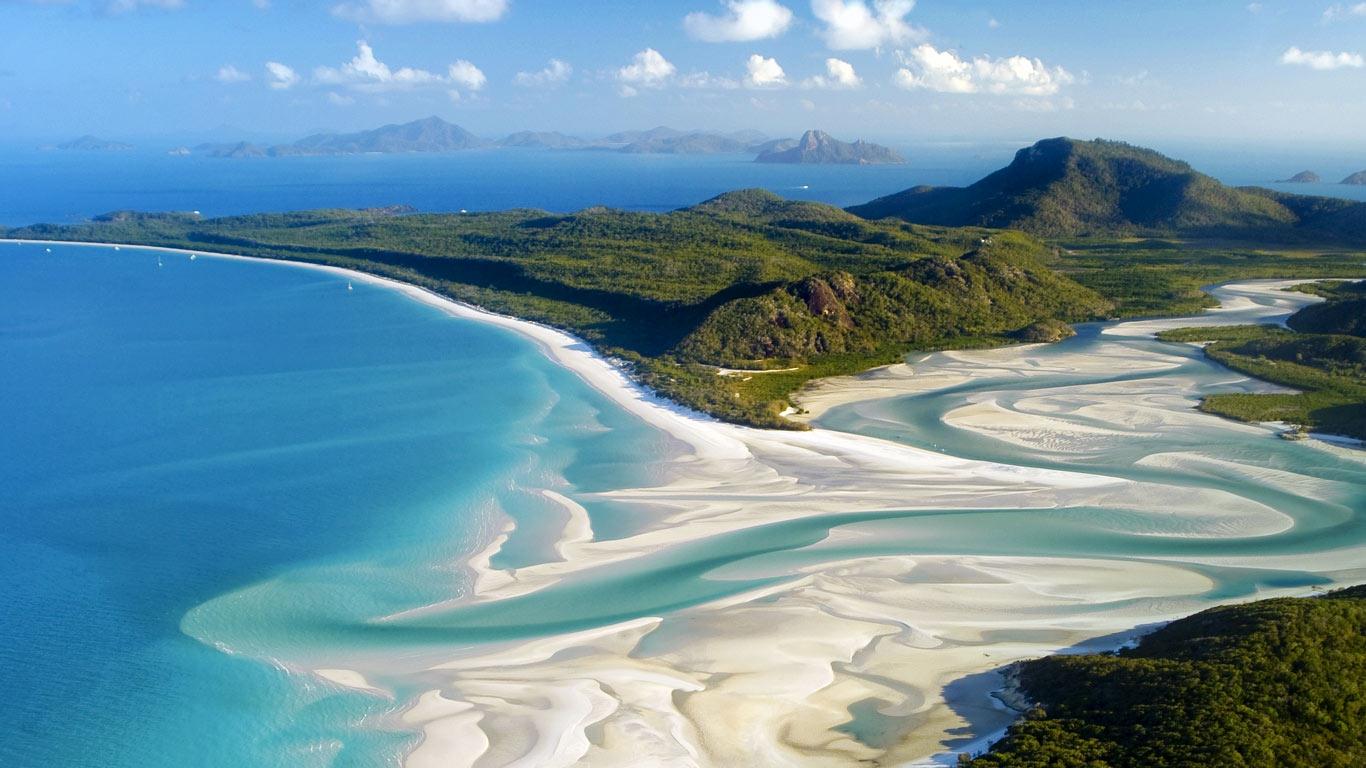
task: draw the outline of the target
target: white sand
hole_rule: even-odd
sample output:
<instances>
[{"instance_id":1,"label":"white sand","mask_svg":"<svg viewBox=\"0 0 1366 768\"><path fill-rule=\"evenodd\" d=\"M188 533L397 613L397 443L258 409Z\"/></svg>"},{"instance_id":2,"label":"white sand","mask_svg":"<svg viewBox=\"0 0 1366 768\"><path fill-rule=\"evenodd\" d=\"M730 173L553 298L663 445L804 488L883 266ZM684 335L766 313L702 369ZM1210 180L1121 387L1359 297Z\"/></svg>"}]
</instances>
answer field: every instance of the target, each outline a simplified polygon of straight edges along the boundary
<instances>
[{"instance_id":1,"label":"white sand","mask_svg":"<svg viewBox=\"0 0 1366 768\"><path fill-rule=\"evenodd\" d=\"M408 768L435 766L850 766L869 759L888 766L938 760L1005 726L1014 716L987 697L1002 665L1196 610L1210 581L1177 561L945 556L872 557L805 568L776 586L669 614L576 633L472 649L451 649L447 659L408 670L411 680L438 681L403 716L425 736L406 761ZM1044 470L965 460L871 438L829 431L769 432L722 424L648 394L579 340L562 331L480 310L396 281L333 267L290 263L388 287L449 313L516 331L628 411L683 442L689 449L666 466L670 481L602 495L659 512L659 525L626 539L596 541L583 506L567 496L546 492L566 513L558 561L502 572L489 565L502 537L465 564L477 574L475 600L493 601L543 588L605 563L640 562L668 546L794 517L876 510L1006 508L1120 505L1169 528L1172 509L1191 504L1191 489L1125 481L1086 473ZM1064 453L1071 444L1160 429L1174 421L1209 416L1173 413L1189 406L1189 397L1103 391L1071 399L977 403L953 415L960 425L1012 442ZM947 386L981 375L1030 375L1051 370L1162 370L1176 363L1116 347L1102 359L1040 360L1026 347L942 355L949 363L924 376L902 365L815 385L802 403L816 414L836 405ZM1208 512L1181 522L1192 536L1266 535L1285 528L1284 515L1235 496L1209 491L1198 501ZM868 747L837 728L850 720L849 707L873 699L892 732L886 750ZM1284 566L1361 574L1362 553L1354 548L1318 562ZM372 673L328 668L318 672L338 683L371 686L403 660ZM876 523L841 528L823 546L879 533ZM1266 298L1269 289L1253 286L1236 297L1252 315ZM1150 333L1154 325L1125 324L1121 334ZM1061 417L1080 408L1091 417L1085 425ZM1239 564L1275 568L1275 562L1231 559Z\"/></svg>"}]
</instances>

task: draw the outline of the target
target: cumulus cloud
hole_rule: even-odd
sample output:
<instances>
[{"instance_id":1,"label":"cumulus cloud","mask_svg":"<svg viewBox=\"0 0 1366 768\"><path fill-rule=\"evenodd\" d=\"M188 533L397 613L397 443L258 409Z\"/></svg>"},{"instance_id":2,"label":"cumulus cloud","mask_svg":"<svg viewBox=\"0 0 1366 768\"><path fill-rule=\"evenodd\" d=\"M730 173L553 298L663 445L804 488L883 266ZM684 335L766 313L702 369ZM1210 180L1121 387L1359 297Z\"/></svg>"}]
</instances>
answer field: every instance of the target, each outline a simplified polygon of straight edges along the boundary
<instances>
[{"instance_id":1,"label":"cumulus cloud","mask_svg":"<svg viewBox=\"0 0 1366 768\"><path fill-rule=\"evenodd\" d=\"M895 75L896 84L908 89L923 89L947 93L979 93L1045 96L1056 94L1063 86L1074 82L1075 78L1062 67L1047 67L1040 59L1017 56L1002 58L979 56L969 60L962 59L953 51L941 51L928 44L921 44L902 57L904 65Z\"/></svg>"},{"instance_id":2,"label":"cumulus cloud","mask_svg":"<svg viewBox=\"0 0 1366 768\"><path fill-rule=\"evenodd\" d=\"M417 86L430 85L442 82L441 76L425 70L408 67L396 69L377 59L371 46L363 41L357 41L358 52L355 57L338 68L323 66L314 69L314 81L329 85L339 85L366 92L377 92L410 89Z\"/></svg>"},{"instance_id":3,"label":"cumulus cloud","mask_svg":"<svg viewBox=\"0 0 1366 768\"><path fill-rule=\"evenodd\" d=\"M783 86L787 84L786 74L775 58L764 57L758 54L752 54L746 62L746 70L745 85L758 88Z\"/></svg>"},{"instance_id":4,"label":"cumulus cloud","mask_svg":"<svg viewBox=\"0 0 1366 768\"><path fill-rule=\"evenodd\" d=\"M297 84L300 79L295 70L284 64L270 60L265 65L269 87L278 90L286 90Z\"/></svg>"},{"instance_id":5,"label":"cumulus cloud","mask_svg":"<svg viewBox=\"0 0 1366 768\"><path fill-rule=\"evenodd\" d=\"M487 82L486 76L479 68L469 61L461 59L451 64L448 69L448 75L450 82L472 92L481 90Z\"/></svg>"},{"instance_id":6,"label":"cumulus cloud","mask_svg":"<svg viewBox=\"0 0 1366 768\"><path fill-rule=\"evenodd\" d=\"M642 87L659 88L676 72L676 67L654 48L647 48L634 55L632 63L617 70L617 77L624 85L622 91L623 95L634 95L636 86Z\"/></svg>"},{"instance_id":7,"label":"cumulus cloud","mask_svg":"<svg viewBox=\"0 0 1366 768\"><path fill-rule=\"evenodd\" d=\"M508 10L508 0L366 0L365 2L345 3L334 6L333 11L336 15L357 21L399 25L426 22L489 22L499 20Z\"/></svg>"},{"instance_id":8,"label":"cumulus cloud","mask_svg":"<svg viewBox=\"0 0 1366 768\"><path fill-rule=\"evenodd\" d=\"M568 81L573 71L571 65L562 60L551 58L544 69L533 72L519 72L514 76L514 81L517 85L525 87L543 87L554 86Z\"/></svg>"},{"instance_id":9,"label":"cumulus cloud","mask_svg":"<svg viewBox=\"0 0 1366 768\"><path fill-rule=\"evenodd\" d=\"M1305 51L1292 46L1281 56L1281 63L1289 65L1306 66L1315 70L1325 71L1346 68L1362 68L1366 63L1360 53L1320 51Z\"/></svg>"},{"instance_id":10,"label":"cumulus cloud","mask_svg":"<svg viewBox=\"0 0 1366 768\"><path fill-rule=\"evenodd\" d=\"M1331 5L1323 12L1321 20L1325 23L1346 20L1352 18L1366 18L1366 2L1359 2L1354 4L1345 4L1339 3Z\"/></svg>"},{"instance_id":11,"label":"cumulus cloud","mask_svg":"<svg viewBox=\"0 0 1366 768\"><path fill-rule=\"evenodd\" d=\"M251 80L251 75L230 64L226 64L219 68L213 78L219 82L230 84L244 82Z\"/></svg>"},{"instance_id":12,"label":"cumulus cloud","mask_svg":"<svg viewBox=\"0 0 1366 768\"><path fill-rule=\"evenodd\" d=\"M871 49L890 44L897 44L923 37L923 32L907 22L904 18L914 9L914 0L873 0L871 8L864 0L811 0L812 13L824 24L823 36L829 48L837 50Z\"/></svg>"},{"instance_id":13,"label":"cumulus cloud","mask_svg":"<svg viewBox=\"0 0 1366 768\"><path fill-rule=\"evenodd\" d=\"M779 36L788 28L792 19L792 11L774 0L726 0L727 13L723 15L714 15L703 12L690 13L684 18L683 27L692 38L708 42L728 42L751 41Z\"/></svg>"},{"instance_id":14,"label":"cumulus cloud","mask_svg":"<svg viewBox=\"0 0 1366 768\"><path fill-rule=\"evenodd\" d=\"M803 81L802 86L810 88L850 89L858 88L862 85L862 81L851 64L840 59L834 58L827 58L825 62L826 74L813 76Z\"/></svg>"}]
</instances>

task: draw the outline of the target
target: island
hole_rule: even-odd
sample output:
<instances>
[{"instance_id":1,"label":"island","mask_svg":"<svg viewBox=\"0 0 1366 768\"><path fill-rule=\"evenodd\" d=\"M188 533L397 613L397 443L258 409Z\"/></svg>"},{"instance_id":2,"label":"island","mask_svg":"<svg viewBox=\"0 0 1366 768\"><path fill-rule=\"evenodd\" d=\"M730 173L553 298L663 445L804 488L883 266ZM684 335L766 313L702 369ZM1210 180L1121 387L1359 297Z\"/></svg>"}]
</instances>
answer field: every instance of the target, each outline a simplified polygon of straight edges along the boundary
<instances>
[{"instance_id":1,"label":"island","mask_svg":"<svg viewBox=\"0 0 1366 768\"><path fill-rule=\"evenodd\" d=\"M919 187L846 210L818 203L786 200L764 190L740 190L667 214L592 208L566 214L527 210L463 214L406 213L399 209L301 211L200 220L177 214L140 214L70 226L39 225L9 230L5 236L158 245L336 265L392 277L480 307L568 329L626 368L636 379L671 400L725 420L762 427L804 429L790 417L807 382L896 362L909 352L1052 341L1067 337L1072 323L1107 318L1195 313L1213 302L1201 288L1214 282L1253 277L1329 278L1359 273L1366 236L1366 203L1229 187L1155 152L1114 142L1049 139L1020 151L1011 165L966 188L939 189Z\"/></svg>"},{"instance_id":2,"label":"island","mask_svg":"<svg viewBox=\"0 0 1366 768\"><path fill-rule=\"evenodd\" d=\"M1313 184L1321 182L1321 177L1316 173L1310 170L1306 170L1295 174L1288 178L1280 180L1274 183L1289 184Z\"/></svg>"},{"instance_id":3,"label":"island","mask_svg":"<svg viewBox=\"0 0 1366 768\"><path fill-rule=\"evenodd\" d=\"M808 130L800 139L790 146L774 146L761 152L755 161L761 163L808 164L851 164L855 165L900 164L905 162L904 158L895 151L883 146L858 140L851 143L841 141L820 130Z\"/></svg>"},{"instance_id":4,"label":"island","mask_svg":"<svg viewBox=\"0 0 1366 768\"><path fill-rule=\"evenodd\" d=\"M126 143L106 140L92 135L84 135L75 139L56 145L57 149L67 151L118 152L134 150L134 145Z\"/></svg>"},{"instance_id":5,"label":"island","mask_svg":"<svg viewBox=\"0 0 1366 768\"><path fill-rule=\"evenodd\" d=\"M800 139L773 139L754 129L725 132L702 130L680 130L664 126L643 130L622 131L597 138L584 138L555 131L518 131L496 140L483 138L433 115L420 120L352 133L318 133L288 144L266 146L249 142L207 143L196 146L194 150L218 158L247 158L361 154L442 153L491 148L597 151L611 151L629 154L711 155L716 154L752 154L762 163L815 163L865 165L903 163L904 159L891 149L863 141L842 142L821 131L810 130Z\"/></svg>"},{"instance_id":6,"label":"island","mask_svg":"<svg viewBox=\"0 0 1366 768\"><path fill-rule=\"evenodd\" d=\"M1344 178L1340 183L1344 185L1366 185L1366 170L1356 172Z\"/></svg>"}]
</instances>

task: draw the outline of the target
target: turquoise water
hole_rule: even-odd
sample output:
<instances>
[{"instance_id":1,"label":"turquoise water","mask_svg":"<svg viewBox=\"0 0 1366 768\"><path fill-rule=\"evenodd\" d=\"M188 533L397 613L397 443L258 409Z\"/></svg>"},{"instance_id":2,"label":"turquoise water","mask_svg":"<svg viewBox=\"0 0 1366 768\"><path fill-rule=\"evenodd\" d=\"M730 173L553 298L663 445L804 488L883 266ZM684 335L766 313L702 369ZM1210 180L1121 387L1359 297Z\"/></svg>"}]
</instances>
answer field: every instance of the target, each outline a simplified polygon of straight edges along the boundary
<instances>
[{"instance_id":1,"label":"turquoise water","mask_svg":"<svg viewBox=\"0 0 1366 768\"><path fill-rule=\"evenodd\" d=\"M1218 419L1180 420L1079 453L1031 449L952 425L946 414L986 395L1011 409L1034 397L1067 395L1098 382L1124 382L1134 395L1256 387L1184 347L1100 335L1098 326L1036 353L1045 360L1114 345L1179 361L1162 372L988 377L934 392L833 409L820 424L1001 464L1082 472L1227 495L1284 512L1294 525L1275 534L1195 538L1181 515L1161 516L1117 504L1036 509L914 509L798 517L660 549L636 560L599 566L536 592L491 603L453 604L395 620L379 618L468 594L467 575L456 563L487 545L509 518L518 525L494 562L506 568L552 560L564 514L539 493L554 489L585 503L599 538L617 538L649 526L649 514L591 494L654 484L678 445L616 407L513 334L449 316L383 288L283 265L95 248L0 245L0 514L3 518L0 683L10 694L0 736L0 764L23 766L394 766L418 738L397 717L414 695L435 685L411 673L460 649L664 615L790 578L795 569L881 554L1019 555L1175 561L1288 557L1278 568L1196 564L1214 585L1196 601L1211 604L1268 589L1327 585L1316 556L1366 542L1366 463L1360 454L1287 441ZM393 697L349 692L303 672L359 661ZM1156 453L1196 453L1224 463L1158 466L1140 460ZM860 708L849 727L876 742L887 726ZM1238 468L1276 468L1278 475L1252 476ZM637 650L676 641L664 632ZM1077 615L1116 607L1076 605Z\"/></svg>"},{"instance_id":2,"label":"turquoise water","mask_svg":"<svg viewBox=\"0 0 1366 768\"><path fill-rule=\"evenodd\" d=\"M321 569L338 576L315 604L293 606L348 621L382 606L416 606L462 593L464 575L447 565L489 541L505 512L514 518L548 514L534 489L595 490L616 482L649 482L652 459L673 449L668 441L614 408L513 334L457 319L380 288L290 267L178 256L103 249L3 245L0 267L0 515L3 519L0 683L8 698L0 738L0 764L11 766L231 766L374 765L393 761L413 734L360 723L380 723L393 701L341 691L274 665L221 653L181 632L183 615L201 602L270 576ZM533 557L538 541L517 544Z\"/></svg>"}]
</instances>

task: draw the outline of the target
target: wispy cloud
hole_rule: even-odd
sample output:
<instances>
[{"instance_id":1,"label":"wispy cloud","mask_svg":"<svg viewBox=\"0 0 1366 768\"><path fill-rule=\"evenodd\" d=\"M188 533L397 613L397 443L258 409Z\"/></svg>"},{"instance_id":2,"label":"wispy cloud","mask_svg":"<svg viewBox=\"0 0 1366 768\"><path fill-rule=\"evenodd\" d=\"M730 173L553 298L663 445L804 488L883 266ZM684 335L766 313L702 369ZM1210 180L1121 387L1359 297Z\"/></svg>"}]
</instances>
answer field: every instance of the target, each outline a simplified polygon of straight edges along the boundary
<instances>
[{"instance_id":1,"label":"wispy cloud","mask_svg":"<svg viewBox=\"0 0 1366 768\"><path fill-rule=\"evenodd\" d=\"M251 80L251 75L230 64L226 64L219 68L215 74L214 79L221 83L231 84L245 82Z\"/></svg>"},{"instance_id":2,"label":"wispy cloud","mask_svg":"<svg viewBox=\"0 0 1366 768\"><path fill-rule=\"evenodd\" d=\"M1356 18L1366 19L1366 2L1359 2L1354 4L1347 4L1339 3L1331 5L1323 12L1321 19L1324 24Z\"/></svg>"},{"instance_id":3,"label":"wispy cloud","mask_svg":"<svg viewBox=\"0 0 1366 768\"><path fill-rule=\"evenodd\" d=\"M572 65L562 60L551 58L545 67L540 70L532 72L523 71L516 74L514 78L515 84L525 87L545 87L554 86L568 81L573 71Z\"/></svg>"},{"instance_id":4,"label":"wispy cloud","mask_svg":"<svg viewBox=\"0 0 1366 768\"><path fill-rule=\"evenodd\" d=\"M377 58L371 45L364 41L357 41L357 55L339 67L320 66L314 69L313 82L320 85L339 86L364 93L377 93L409 90L424 87L453 85L470 92L481 90L488 80L483 72L471 62L462 59L450 64L445 75L414 67L393 68Z\"/></svg>"},{"instance_id":5,"label":"wispy cloud","mask_svg":"<svg viewBox=\"0 0 1366 768\"><path fill-rule=\"evenodd\" d=\"M285 90L293 88L301 79L294 69L280 62L270 61L265 64L268 86L276 90Z\"/></svg>"},{"instance_id":6,"label":"wispy cloud","mask_svg":"<svg viewBox=\"0 0 1366 768\"><path fill-rule=\"evenodd\" d=\"M803 87L812 88L835 89L853 89L862 86L862 81L851 64L838 58L827 58L825 62L826 74L812 76L802 82Z\"/></svg>"},{"instance_id":7,"label":"wispy cloud","mask_svg":"<svg viewBox=\"0 0 1366 768\"><path fill-rule=\"evenodd\" d=\"M508 0L367 0L363 2L347 2L334 6L333 11L337 16L361 22L399 25L429 22L462 22L475 23L496 21L504 16L508 9Z\"/></svg>"},{"instance_id":8,"label":"wispy cloud","mask_svg":"<svg viewBox=\"0 0 1366 768\"><path fill-rule=\"evenodd\" d=\"M1046 96L1058 93L1062 87L1075 81L1075 77L1061 67L1048 67L1040 59L1015 56L1000 58L981 56L966 61L951 50L939 50L928 44L922 44L902 56L904 65L896 74L895 82L906 89L923 89L946 93L977 93Z\"/></svg>"},{"instance_id":9,"label":"wispy cloud","mask_svg":"<svg viewBox=\"0 0 1366 768\"><path fill-rule=\"evenodd\" d=\"M1361 54L1348 52L1314 51L1305 51L1292 46L1281 56L1281 63L1289 65L1305 66L1315 70L1324 71L1335 70L1345 68L1361 68L1366 65L1366 61Z\"/></svg>"},{"instance_id":10,"label":"wispy cloud","mask_svg":"<svg viewBox=\"0 0 1366 768\"><path fill-rule=\"evenodd\" d=\"M689 13L684 19L683 25L686 32L693 38L707 42L730 42L751 41L779 36L788 28L792 20L792 11L774 0L726 0L727 14L715 15L702 12Z\"/></svg>"}]
</instances>

